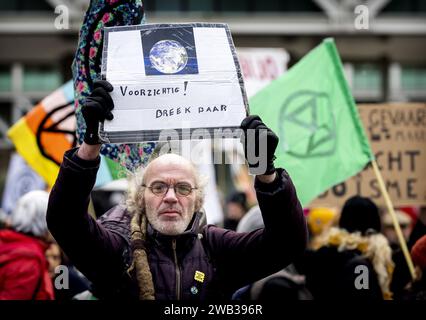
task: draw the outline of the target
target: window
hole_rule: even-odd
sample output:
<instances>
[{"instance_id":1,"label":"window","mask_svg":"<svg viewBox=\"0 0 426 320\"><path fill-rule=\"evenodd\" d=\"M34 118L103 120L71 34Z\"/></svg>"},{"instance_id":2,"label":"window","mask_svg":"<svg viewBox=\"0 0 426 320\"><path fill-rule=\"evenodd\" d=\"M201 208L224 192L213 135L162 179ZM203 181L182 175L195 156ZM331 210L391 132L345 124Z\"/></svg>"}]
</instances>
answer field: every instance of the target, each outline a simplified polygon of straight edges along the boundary
<instances>
[{"instance_id":1,"label":"window","mask_svg":"<svg viewBox=\"0 0 426 320\"><path fill-rule=\"evenodd\" d=\"M24 71L23 88L24 92L43 91L49 92L54 90L61 86L63 81L62 76L58 68L51 67L24 67Z\"/></svg>"},{"instance_id":2,"label":"window","mask_svg":"<svg viewBox=\"0 0 426 320\"><path fill-rule=\"evenodd\" d=\"M414 91L426 91L426 67L403 67L401 77L401 84L402 90L407 92Z\"/></svg>"},{"instance_id":3,"label":"window","mask_svg":"<svg viewBox=\"0 0 426 320\"><path fill-rule=\"evenodd\" d=\"M213 0L189 0L189 10L192 11L203 11L210 12L214 10Z\"/></svg>"},{"instance_id":4,"label":"window","mask_svg":"<svg viewBox=\"0 0 426 320\"><path fill-rule=\"evenodd\" d=\"M194 11L210 13L213 11L224 12L250 13L251 12L268 12L272 13L281 12L321 12L321 9L314 3L310 0L289 0L285 1L269 0L264 0L260 1L256 0L145 0L144 3L147 12L164 11Z\"/></svg>"},{"instance_id":5,"label":"window","mask_svg":"<svg viewBox=\"0 0 426 320\"><path fill-rule=\"evenodd\" d=\"M11 91L12 87L11 83L12 83L11 79L11 75L10 68L6 67L0 67L0 92L7 92Z\"/></svg>"},{"instance_id":6,"label":"window","mask_svg":"<svg viewBox=\"0 0 426 320\"><path fill-rule=\"evenodd\" d=\"M423 0L392 0L384 7L383 12L384 13L416 13L425 12L426 10L426 2Z\"/></svg>"},{"instance_id":7,"label":"window","mask_svg":"<svg viewBox=\"0 0 426 320\"><path fill-rule=\"evenodd\" d=\"M353 92L355 97L359 100L382 100L384 96L383 93L383 74L381 70L379 65L367 63L358 63L354 64L353 77L352 81L353 87Z\"/></svg>"},{"instance_id":8,"label":"window","mask_svg":"<svg viewBox=\"0 0 426 320\"><path fill-rule=\"evenodd\" d=\"M6 1L0 1L0 11L52 11L53 9L51 5L49 5L48 1L44 0L8 0Z\"/></svg>"},{"instance_id":9,"label":"window","mask_svg":"<svg viewBox=\"0 0 426 320\"><path fill-rule=\"evenodd\" d=\"M156 0L155 3L156 1L155 7L157 11L180 11L180 2L183 2L179 0Z\"/></svg>"}]
</instances>

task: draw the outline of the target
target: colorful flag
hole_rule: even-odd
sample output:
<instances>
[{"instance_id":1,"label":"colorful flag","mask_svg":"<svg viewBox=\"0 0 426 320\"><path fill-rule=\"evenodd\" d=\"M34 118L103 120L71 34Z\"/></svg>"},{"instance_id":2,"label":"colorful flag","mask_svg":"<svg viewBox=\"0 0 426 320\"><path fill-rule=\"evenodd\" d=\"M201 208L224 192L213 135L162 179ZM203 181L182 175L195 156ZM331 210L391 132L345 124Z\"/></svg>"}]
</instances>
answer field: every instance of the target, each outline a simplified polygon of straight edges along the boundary
<instances>
[{"instance_id":1,"label":"colorful flag","mask_svg":"<svg viewBox=\"0 0 426 320\"><path fill-rule=\"evenodd\" d=\"M52 187L55 181L65 152L76 145L76 122L73 97L74 93L72 81L70 81L44 99L31 110L27 115L23 117L9 129L8 135L15 145L16 150L25 160L32 169L45 180L49 187ZM126 170L118 163L101 155L101 162L95 186L97 187L116 179L126 176Z\"/></svg>"},{"instance_id":2,"label":"colorful flag","mask_svg":"<svg viewBox=\"0 0 426 320\"><path fill-rule=\"evenodd\" d=\"M18 152L25 160L33 170L39 174L46 182L51 187L55 181L59 170L59 165L62 161L63 155L65 151L75 146L76 141L75 136L76 123L74 114L73 83L69 81L61 87L45 98L8 130L8 136L13 142Z\"/></svg>"},{"instance_id":3,"label":"colorful flag","mask_svg":"<svg viewBox=\"0 0 426 320\"><path fill-rule=\"evenodd\" d=\"M276 153L276 165L283 167L289 172L295 184L300 201L305 206L317 196L332 186L341 182L361 171L374 157L360 120L355 103L347 84L338 52L333 39L326 39L286 73L250 99L250 113L259 115L266 124L279 136L280 140Z\"/></svg>"}]
</instances>

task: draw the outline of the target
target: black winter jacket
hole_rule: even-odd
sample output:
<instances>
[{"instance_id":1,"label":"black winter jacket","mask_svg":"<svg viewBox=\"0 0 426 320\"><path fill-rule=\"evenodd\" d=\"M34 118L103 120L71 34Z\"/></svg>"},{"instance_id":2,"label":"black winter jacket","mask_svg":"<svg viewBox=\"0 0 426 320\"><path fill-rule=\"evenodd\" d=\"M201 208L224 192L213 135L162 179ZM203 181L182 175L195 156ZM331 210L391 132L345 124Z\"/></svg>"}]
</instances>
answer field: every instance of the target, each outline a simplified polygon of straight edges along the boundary
<instances>
[{"instance_id":1,"label":"black winter jacket","mask_svg":"<svg viewBox=\"0 0 426 320\"><path fill-rule=\"evenodd\" d=\"M294 187L286 171L278 168L276 180L268 185L256 179L255 186L257 197L264 221L265 227L249 233L239 233L209 225L199 228L200 215L196 213L188 229L181 235L172 237L161 234L148 225L148 259L154 282L156 300L192 299L196 300L215 299L228 299L235 290L241 287L282 269L304 251L307 241L307 232L305 218ZM119 206L112 209L97 221L87 214L90 193L94 185L99 164L99 159L95 161L85 161L76 156L77 149L72 149L65 154L56 183L51 191L47 215L48 226L55 239L75 265L94 284L94 293L100 298L110 298L137 299L137 287L135 278L126 272L131 260L129 215L123 206Z\"/></svg>"}]
</instances>

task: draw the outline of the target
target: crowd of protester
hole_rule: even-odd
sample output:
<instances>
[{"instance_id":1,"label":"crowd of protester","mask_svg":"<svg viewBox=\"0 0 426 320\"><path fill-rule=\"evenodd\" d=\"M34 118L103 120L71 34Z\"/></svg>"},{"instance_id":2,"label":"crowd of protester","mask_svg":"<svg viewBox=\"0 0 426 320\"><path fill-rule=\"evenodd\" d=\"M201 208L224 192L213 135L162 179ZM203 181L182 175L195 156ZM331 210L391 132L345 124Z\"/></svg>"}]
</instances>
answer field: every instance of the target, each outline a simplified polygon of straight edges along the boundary
<instances>
[{"instance_id":1,"label":"crowd of protester","mask_svg":"<svg viewBox=\"0 0 426 320\"><path fill-rule=\"evenodd\" d=\"M380 300L384 299L403 300L425 300L426 293L426 208L397 208L397 217L415 267L415 278L413 279L395 233L389 214L378 208L372 200L357 196L347 200L340 212L334 208L315 208L305 209L309 233L309 245L305 252L286 268L254 283L249 283L234 293L233 299L241 301L331 300ZM2 214L0 234L0 300L47 300L98 299L91 293L91 284L83 274L73 266L47 229L46 216L48 193L43 191L32 191L21 197L11 215ZM248 207L244 192L234 192L225 201L223 227L236 232L251 232L264 226L259 206Z\"/></svg>"}]
</instances>

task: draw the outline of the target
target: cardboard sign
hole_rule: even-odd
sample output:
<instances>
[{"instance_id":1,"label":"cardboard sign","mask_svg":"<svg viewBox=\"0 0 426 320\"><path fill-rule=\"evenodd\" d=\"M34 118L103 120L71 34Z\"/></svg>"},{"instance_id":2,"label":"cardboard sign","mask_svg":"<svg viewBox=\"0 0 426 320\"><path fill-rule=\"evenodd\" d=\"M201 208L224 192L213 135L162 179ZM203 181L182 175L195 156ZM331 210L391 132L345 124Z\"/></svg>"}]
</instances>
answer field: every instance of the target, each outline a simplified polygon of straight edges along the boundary
<instances>
[{"instance_id":1,"label":"cardboard sign","mask_svg":"<svg viewBox=\"0 0 426 320\"><path fill-rule=\"evenodd\" d=\"M105 37L103 53L102 74L113 86L114 90L111 94L115 107L113 111L114 120L105 122L101 130L101 136L104 142L123 143L164 140L170 139L170 130L177 134L179 139L189 139L196 129L198 135L205 133L213 134L216 129L237 128L248 113L248 105L240 68L228 26L224 24L212 24L196 23L194 24L158 24L105 28Z\"/></svg>"},{"instance_id":2,"label":"cardboard sign","mask_svg":"<svg viewBox=\"0 0 426 320\"><path fill-rule=\"evenodd\" d=\"M358 105L362 121L369 139L391 200L394 206L426 206L426 104L420 103L397 104L382 104ZM385 202L380 190L378 182L370 164L364 171L344 182L333 187L311 203L311 206L340 206L350 197L356 194L371 198L376 204L384 206Z\"/></svg>"}]
</instances>

